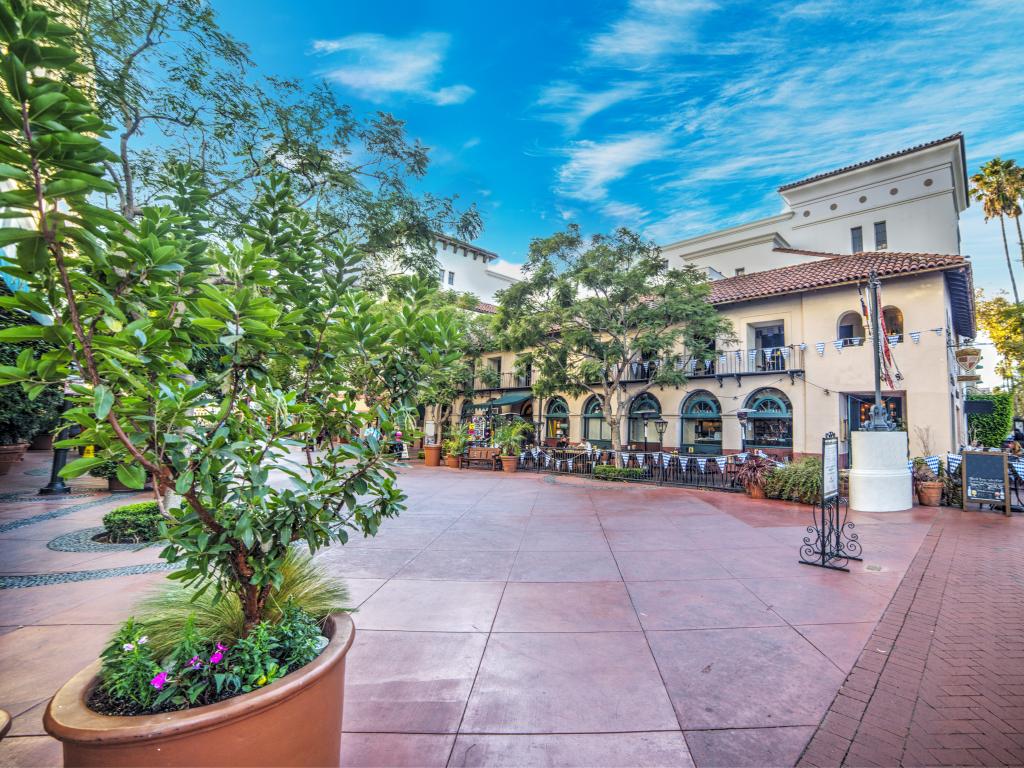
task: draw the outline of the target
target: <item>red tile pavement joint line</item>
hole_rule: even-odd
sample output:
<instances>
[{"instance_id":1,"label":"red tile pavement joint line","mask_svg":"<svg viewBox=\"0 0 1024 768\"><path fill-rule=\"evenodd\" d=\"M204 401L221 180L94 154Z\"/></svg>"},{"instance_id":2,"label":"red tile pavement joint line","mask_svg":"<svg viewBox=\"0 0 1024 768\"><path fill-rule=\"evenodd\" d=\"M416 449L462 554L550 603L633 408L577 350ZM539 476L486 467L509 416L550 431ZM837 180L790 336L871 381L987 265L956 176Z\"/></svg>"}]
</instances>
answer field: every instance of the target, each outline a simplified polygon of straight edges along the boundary
<instances>
[{"instance_id":1,"label":"red tile pavement joint line","mask_svg":"<svg viewBox=\"0 0 1024 768\"><path fill-rule=\"evenodd\" d=\"M996 519L991 515L947 510L938 517L865 648L798 762L803 766L868 765L1024 765L1024 640L1024 583L1019 576L1024 566L1024 527L1019 521Z\"/></svg>"}]
</instances>

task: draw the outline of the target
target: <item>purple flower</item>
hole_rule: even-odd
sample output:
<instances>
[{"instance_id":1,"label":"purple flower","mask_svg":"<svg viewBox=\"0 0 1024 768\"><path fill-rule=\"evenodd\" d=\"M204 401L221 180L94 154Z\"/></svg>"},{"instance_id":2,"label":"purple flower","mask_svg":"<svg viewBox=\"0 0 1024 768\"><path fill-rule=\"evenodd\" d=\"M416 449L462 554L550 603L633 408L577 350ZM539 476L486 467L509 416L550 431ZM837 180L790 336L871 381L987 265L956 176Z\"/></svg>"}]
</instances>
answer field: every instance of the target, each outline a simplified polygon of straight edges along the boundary
<instances>
[{"instance_id":1,"label":"purple flower","mask_svg":"<svg viewBox=\"0 0 1024 768\"><path fill-rule=\"evenodd\" d=\"M220 662L223 658L223 653L219 650L211 655L210 660L209 660L211 664L216 664Z\"/></svg>"},{"instance_id":2,"label":"purple flower","mask_svg":"<svg viewBox=\"0 0 1024 768\"><path fill-rule=\"evenodd\" d=\"M135 649L135 645L131 643L125 643L122 647L125 652L130 652L134 650Z\"/></svg>"},{"instance_id":3,"label":"purple flower","mask_svg":"<svg viewBox=\"0 0 1024 768\"><path fill-rule=\"evenodd\" d=\"M158 690L162 689L166 683L168 676L168 672L159 672L150 682L151 685Z\"/></svg>"},{"instance_id":4,"label":"purple flower","mask_svg":"<svg viewBox=\"0 0 1024 768\"><path fill-rule=\"evenodd\" d=\"M221 652L227 651L228 647L218 642L216 645L217 650Z\"/></svg>"},{"instance_id":5,"label":"purple flower","mask_svg":"<svg viewBox=\"0 0 1024 768\"><path fill-rule=\"evenodd\" d=\"M191 658L188 662L192 669L198 669L202 667L202 662L197 654Z\"/></svg>"}]
</instances>

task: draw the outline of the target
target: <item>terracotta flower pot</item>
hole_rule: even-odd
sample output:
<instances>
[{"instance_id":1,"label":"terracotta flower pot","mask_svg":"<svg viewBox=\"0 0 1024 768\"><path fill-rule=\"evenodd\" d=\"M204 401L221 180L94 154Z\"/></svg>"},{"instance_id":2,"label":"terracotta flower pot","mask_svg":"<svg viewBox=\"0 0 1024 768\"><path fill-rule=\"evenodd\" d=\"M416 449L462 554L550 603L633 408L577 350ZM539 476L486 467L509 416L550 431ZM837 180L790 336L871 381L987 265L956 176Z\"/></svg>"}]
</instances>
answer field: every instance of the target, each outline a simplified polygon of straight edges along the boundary
<instances>
[{"instance_id":1,"label":"terracotta flower pot","mask_svg":"<svg viewBox=\"0 0 1024 768\"><path fill-rule=\"evenodd\" d=\"M507 473L513 473L517 471L518 463L518 457L514 456L503 456L500 457L503 471Z\"/></svg>"},{"instance_id":2,"label":"terracotta flower pot","mask_svg":"<svg viewBox=\"0 0 1024 768\"><path fill-rule=\"evenodd\" d=\"M939 506L941 502L941 498L944 486L941 481L923 481L917 483L917 492L919 503L923 506Z\"/></svg>"},{"instance_id":3,"label":"terracotta flower pot","mask_svg":"<svg viewBox=\"0 0 1024 768\"><path fill-rule=\"evenodd\" d=\"M48 704L43 720L46 731L63 743L64 767L89 766L339 766L344 688L345 658L355 633L351 619L344 613L330 616L324 630L331 642L312 663L259 690L206 706L188 710L141 716L109 716L96 713L85 704L97 682L98 660L75 676L57 692Z\"/></svg>"},{"instance_id":4,"label":"terracotta flower pot","mask_svg":"<svg viewBox=\"0 0 1024 768\"><path fill-rule=\"evenodd\" d=\"M441 445L425 445L423 449L424 455L425 466L432 467L440 467Z\"/></svg>"},{"instance_id":5,"label":"terracotta flower pot","mask_svg":"<svg viewBox=\"0 0 1024 768\"><path fill-rule=\"evenodd\" d=\"M12 465L22 461L25 453L29 446L29 443L18 443L11 445L0 445L0 476L8 474Z\"/></svg>"},{"instance_id":6,"label":"terracotta flower pot","mask_svg":"<svg viewBox=\"0 0 1024 768\"><path fill-rule=\"evenodd\" d=\"M753 499L765 499L766 495L763 486L756 484L751 484L745 487L749 497Z\"/></svg>"},{"instance_id":7,"label":"terracotta flower pot","mask_svg":"<svg viewBox=\"0 0 1024 768\"><path fill-rule=\"evenodd\" d=\"M445 463L448 468L457 469L459 468L459 456L447 455L445 458Z\"/></svg>"}]
</instances>

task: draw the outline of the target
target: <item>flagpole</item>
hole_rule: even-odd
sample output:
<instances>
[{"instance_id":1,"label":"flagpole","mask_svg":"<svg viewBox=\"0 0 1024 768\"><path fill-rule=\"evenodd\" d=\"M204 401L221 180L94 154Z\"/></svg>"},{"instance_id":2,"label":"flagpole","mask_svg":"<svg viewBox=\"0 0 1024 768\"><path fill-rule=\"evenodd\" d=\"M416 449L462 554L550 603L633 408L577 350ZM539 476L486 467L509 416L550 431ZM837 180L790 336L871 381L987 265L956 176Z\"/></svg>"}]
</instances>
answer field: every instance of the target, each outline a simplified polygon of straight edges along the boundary
<instances>
[{"instance_id":1,"label":"flagpole","mask_svg":"<svg viewBox=\"0 0 1024 768\"><path fill-rule=\"evenodd\" d=\"M876 272L872 270L869 276L868 285L871 303L871 321L873 344L874 382L875 389L874 396L875 401L871 410L870 419L865 428L872 431L891 431L893 427L882 401L881 388L881 341L879 295L879 280Z\"/></svg>"}]
</instances>

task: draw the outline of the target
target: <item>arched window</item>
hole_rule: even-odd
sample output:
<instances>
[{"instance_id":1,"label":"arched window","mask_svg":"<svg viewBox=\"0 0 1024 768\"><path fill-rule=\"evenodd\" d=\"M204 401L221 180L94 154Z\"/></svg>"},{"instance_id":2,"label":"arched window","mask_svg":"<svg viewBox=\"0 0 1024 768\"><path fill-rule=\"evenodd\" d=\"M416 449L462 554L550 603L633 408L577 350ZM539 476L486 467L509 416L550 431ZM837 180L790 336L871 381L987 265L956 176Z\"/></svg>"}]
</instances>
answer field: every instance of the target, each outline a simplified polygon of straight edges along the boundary
<instances>
[{"instance_id":1,"label":"arched window","mask_svg":"<svg viewBox=\"0 0 1024 768\"><path fill-rule=\"evenodd\" d=\"M843 314L838 321L838 329L837 338L843 341L843 346L854 346L862 343L865 337L863 319L861 313L856 311L850 311Z\"/></svg>"},{"instance_id":2,"label":"arched window","mask_svg":"<svg viewBox=\"0 0 1024 768\"><path fill-rule=\"evenodd\" d=\"M583 438L594 444L604 447L611 444L611 433L610 428L604 416L598 396L592 396L586 403L583 410Z\"/></svg>"},{"instance_id":3,"label":"arched window","mask_svg":"<svg viewBox=\"0 0 1024 768\"><path fill-rule=\"evenodd\" d=\"M548 400L545 412L545 438L555 440L561 437L567 439L569 435L569 410L566 401L560 397L553 397Z\"/></svg>"},{"instance_id":4,"label":"arched window","mask_svg":"<svg viewBox=\"0 0 1024 768\"><path fill-rule=\"evenodd\" d=\"M658 442L657 434L652 423L661 417L661 406L657 399L649 393L645 393L635 398L631 404L628 421L628 442L638 444L643 443ZM645 431L645 419L648 427Z\"/></svg>"},{"instance_id":5,"label":"arched window","mask_svg":"<svg viewBox=\"0 0 1024 768\"><path fill-rule=\"evenodd\" d=\"M773 388L765 388L754 391L748 398L745 407L750 411L747 416L748 421L744 443L745 447L766 448L792 447L792 408L789 398L782 392Z\"/></svg>"},{"instance_id":6,"label":"arched window","mask_svg":"<svg viewBox=\"0 0 1024 768\"><path fill-rule=\"evenodd\" d=\"M882 314L887 336L898 336L897 341L903 341L904 326L903 313L897 307L891 306L883 308Z\"/></svg>"},{"instance_id":7,"label":"arched window","mask_svg":"<svg viewBox=\"0 0 1024 768\"><path fill-rule=\"evenodd\" d=\"M707 391L699 390L688 396L681 406L681 436L680 449L685 452L718 454L721 450L722 436L721 406L717 398Z\"/></svg>"}]
</instances>

